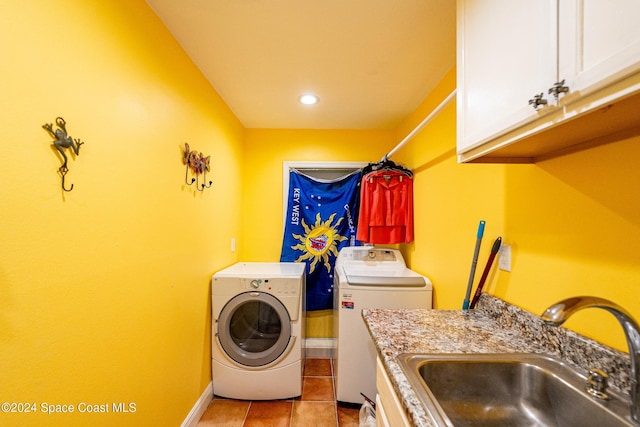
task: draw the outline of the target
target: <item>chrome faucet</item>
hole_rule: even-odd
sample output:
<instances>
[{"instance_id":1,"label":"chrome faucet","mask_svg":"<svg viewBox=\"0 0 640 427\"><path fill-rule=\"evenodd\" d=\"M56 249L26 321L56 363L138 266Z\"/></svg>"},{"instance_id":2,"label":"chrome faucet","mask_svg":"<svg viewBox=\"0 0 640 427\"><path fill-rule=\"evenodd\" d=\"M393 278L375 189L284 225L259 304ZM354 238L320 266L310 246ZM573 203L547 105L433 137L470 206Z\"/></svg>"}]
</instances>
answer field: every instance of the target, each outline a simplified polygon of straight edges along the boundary
<instances>
[{"instance_id":1,"label":"chrome faucet","mask_svg":"<svg viewBox=\"0 0 640 427\"><path fill-rule=\"evenodd\" d=\"M631 381L630 393L631 401L631 417L636 422L640 422L640 335L640 328L636 322L626 310L614 303L602 298L586 296L574 297L563 300L547 308L542 315L542 319L547 323L559 326L563 323L573 314L581 309L594 307L603 309L613 314L623 327L629 351L631 371L630 379Z\"/></svg>"}]
</instances>

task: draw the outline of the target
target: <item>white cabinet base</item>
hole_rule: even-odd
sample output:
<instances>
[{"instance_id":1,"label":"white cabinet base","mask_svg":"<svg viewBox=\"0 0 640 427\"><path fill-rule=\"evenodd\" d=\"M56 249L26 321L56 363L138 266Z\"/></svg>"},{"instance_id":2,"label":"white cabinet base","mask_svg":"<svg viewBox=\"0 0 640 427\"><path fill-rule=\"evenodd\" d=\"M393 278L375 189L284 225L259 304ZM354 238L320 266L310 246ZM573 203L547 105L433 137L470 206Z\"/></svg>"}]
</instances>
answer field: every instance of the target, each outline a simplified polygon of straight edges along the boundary
<instances>
[{"instance_id":1,"label":"white cabinet base","mask_svg":"<svg viewBox=\"0 0 640 427\"><path fill-rule=\"evenodd\" d=\"M412 426L411 425L389 378L379 358L378 357L376 365L376 384L378 391L376 410L376 423L377 427L382 427L393 426L393 427Z\"/></svg>"}]
</instances>

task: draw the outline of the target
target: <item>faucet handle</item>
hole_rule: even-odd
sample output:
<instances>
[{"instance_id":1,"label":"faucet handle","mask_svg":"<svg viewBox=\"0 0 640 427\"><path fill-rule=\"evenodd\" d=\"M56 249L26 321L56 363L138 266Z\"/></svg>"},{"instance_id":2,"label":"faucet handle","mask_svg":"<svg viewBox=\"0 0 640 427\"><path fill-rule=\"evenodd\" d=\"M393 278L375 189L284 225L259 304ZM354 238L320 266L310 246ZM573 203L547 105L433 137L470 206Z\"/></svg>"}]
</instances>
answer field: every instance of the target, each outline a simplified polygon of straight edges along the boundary
<instances>
[{"instance_id":1,"label":"faucet handle","mask_svg":"<svg viewBox=\"0 0 640 427\"><path fill-rule=\"evenodd\" d=\"M597 399L603 400L607 400L609 398L606 392L607 386L608 374L600 369L595 368L591 368L589 371L589 375L587 380L585 389L591 396Z\"/></svg>"}]
</instances>

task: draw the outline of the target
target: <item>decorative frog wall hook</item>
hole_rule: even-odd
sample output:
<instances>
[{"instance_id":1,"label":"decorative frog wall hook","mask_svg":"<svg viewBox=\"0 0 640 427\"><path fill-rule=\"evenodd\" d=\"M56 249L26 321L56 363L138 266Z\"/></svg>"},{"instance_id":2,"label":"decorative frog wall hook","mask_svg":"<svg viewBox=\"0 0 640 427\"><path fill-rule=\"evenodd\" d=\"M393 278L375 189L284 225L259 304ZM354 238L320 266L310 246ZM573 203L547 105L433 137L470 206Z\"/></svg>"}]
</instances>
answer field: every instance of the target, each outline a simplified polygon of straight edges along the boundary
<instances>
[{"instance_id":1,"label":"decorative frog wall hook","mask_svg":"<svg viewBox=\"0 0 640 427\"><path fill-rule=\"evenodd\" d=\"M205 157L202 152L191 151L189 146L186 142L183 154L183 162L186 166L185 177L185 183L188 185L192 185L195 181L198 191L204 191L205 188L210 188L212 185L212 181L208 181L208 185L205 184L206 180L206 174L210 169L210 156ZM195 174L195 179L193 176L189 182L188 177L189 169L191 169L193 174ZM203 183L199 185L199 175L203 174Z\"/></svg>"},{"instance_id":2,"label":"decorative frog wall hook","mask_svg":"<svg viewBox=\"0 0 640 427\"><path fill-rule=\"evenodd\" d=\"M68 171L67 162L68 164L68 159L65 153L65 148L71 148L77 157L79 153L80 146L85 143L78 139L74 139L67 134L66 125L66 121L61 117L56 117L56 124L58 128L54 130L52 124L44 124L42 127L49 132L49 133L54 139L53 144L63 158L63 163L58 170L62 179L62 189L67 192L73 190L73 183L69 189L65 188L65 176Z\"/></svg>"}]
</instances>

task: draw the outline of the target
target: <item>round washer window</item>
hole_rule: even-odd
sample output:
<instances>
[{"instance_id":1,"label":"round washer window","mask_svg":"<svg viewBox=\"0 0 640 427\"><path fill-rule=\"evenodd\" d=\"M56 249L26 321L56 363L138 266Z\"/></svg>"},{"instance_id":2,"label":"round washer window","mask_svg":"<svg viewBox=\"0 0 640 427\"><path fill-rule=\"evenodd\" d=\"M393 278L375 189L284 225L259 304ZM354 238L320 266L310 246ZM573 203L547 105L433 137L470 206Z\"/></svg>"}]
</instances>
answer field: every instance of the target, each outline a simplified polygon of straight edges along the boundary
<instances>
[{"instance_id":1,"label":"round washer window","mask_svg":"<svg viewBox=\"0 0 640 427\"><path fill-rule=\"evenodd\" d=\"M247 366L256 367L266 365L276 360L286 349L291 336L291 323L289 315L283 304L276 298L269 294L261 292L247 292L238 295L231 299L223 308L219 316L217 327L217 334L220 344L227 355L236 362Z\"/></svg>"}]
</instances>

